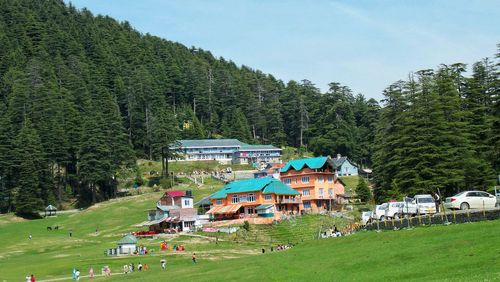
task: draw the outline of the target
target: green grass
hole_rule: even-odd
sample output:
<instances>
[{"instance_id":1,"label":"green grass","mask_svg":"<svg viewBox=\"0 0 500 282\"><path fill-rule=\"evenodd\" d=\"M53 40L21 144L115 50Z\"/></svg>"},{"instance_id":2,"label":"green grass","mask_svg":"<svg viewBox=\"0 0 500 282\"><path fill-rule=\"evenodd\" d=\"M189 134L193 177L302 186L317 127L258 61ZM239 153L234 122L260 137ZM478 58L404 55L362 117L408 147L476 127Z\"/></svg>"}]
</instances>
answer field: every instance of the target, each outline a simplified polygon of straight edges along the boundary
<instances>
[{"instance_id":1,"label":"green grass","mask_svg":"<svg viewBox=\"0 0 500 282\"><path fill-rule=\"evenodd\" d=\"M178 281L385 281L496 281L500 279L500 247L498 247L498 235L500 231L500 220L458 225L425 227L416 229L384 232L366 232L344 237L309 241L300 244L290 250L263 254L233 259L219 259L215 261L209 256L198 255L198 265L191 265L188 255L170 265L166 273L160 271L158 266L147 272L134 274L127 276L112 277L112 281L158 281L167 277L174 277Z\"/></svg>"},{"instance_id":2,"label":"green grass","mask_svg":"<svg viewBox=\"0 0 500 282\"><path fill-rule=\"evenodd\" d=\"M493 221L458 225L425 227L408 230L380 232L365 232L345 237L316 240L317 232L336 224L340 228L348 222L344 219L317 215L308 215L283 222L277 225L252 225L248 232L241 229L235 234L219 234L219 243L215 245L214 240L183 235L169 240L171 244L183 244L187 251L159 254L160 239L141 239L140 244L156 250L152 255L145 256L112 258L104 255L104 250L114 247L117 240L125 233L140 229L132 226L146 219L146 210L153 208L162 191L123 198L100 204L83 211L40 220L26 221L7 214L0 217L0 281L22 281L26 274L34 273L40 280L70 277L73 267L78 267L84 276L91 265L98 274L102 265L109 265L113 273L121 272L123 264L143 262L151 265L148 272L126 275L116 275L106 279L112 281L161 281L168 276L180 281L230 281L234 280L251 281L257 280L272 281L305 281L316 280L325 281L436 280L454 280L471 281L500 279L498 236L500 232L500 221ZM269 246L289 242L297 244L292 250L270 253ZM195 201L210 193L208 186L194 190ZM169 261L168 269L165 274L159 270L159 260L165 257ZM194 266L190 260L191 253L196 252L200 262ZM47 231L46 226L60 226L60 230ZM259 254L262 247L267 249L266 254ZM195 235L216 235L201 232ZM69 237L69 230L73 230L73 237ZM27 240L31 232L33 240ZM99 234L94 232L98 226Z\"/></svg>"},{"instance_id":3,"label":"green grass","mask_svg":"<svg viewBox=\"0 0 500 282\"><path fill-rule=\"evenodd\" d=\"M348 192L355 192L356 187L358 184L359 180L359 176L342 176L344 177L339 177L345 185L345 191Z\"/></svg>"}]
</instances>

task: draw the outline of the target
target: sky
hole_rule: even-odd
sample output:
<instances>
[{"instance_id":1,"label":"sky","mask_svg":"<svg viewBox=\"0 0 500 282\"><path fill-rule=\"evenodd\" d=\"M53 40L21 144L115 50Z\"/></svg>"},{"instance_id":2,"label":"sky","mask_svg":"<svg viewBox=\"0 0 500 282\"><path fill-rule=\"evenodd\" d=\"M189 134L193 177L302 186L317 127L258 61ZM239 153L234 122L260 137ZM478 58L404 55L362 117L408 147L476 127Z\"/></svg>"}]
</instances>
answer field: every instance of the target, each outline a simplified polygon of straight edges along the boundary
<instances>
[{"instance_id":1,"label":"sky","mask_svg":"<svg viewBox=\"0 0 500 282\"><path fill-rule=\"evenodd\" d=\"M393 82L407 78L410 72L437 67L441 64L465 63L469 65L486 57L492 57L498 51L496 46L500 41L500 1L496 0L367 0L361 1L301 0L122 0L70 0L77 9L85 7L95 14L108 15L120 21L128 21L136 30L183 44L189 47L193 46L211 51L214 55L270 74L284 81L308 79L323 91L327 91L329 82L338 82L351 88L355 94L362 93L368 98L383 99L382 91Z\"/></svg>"}]
</instances>

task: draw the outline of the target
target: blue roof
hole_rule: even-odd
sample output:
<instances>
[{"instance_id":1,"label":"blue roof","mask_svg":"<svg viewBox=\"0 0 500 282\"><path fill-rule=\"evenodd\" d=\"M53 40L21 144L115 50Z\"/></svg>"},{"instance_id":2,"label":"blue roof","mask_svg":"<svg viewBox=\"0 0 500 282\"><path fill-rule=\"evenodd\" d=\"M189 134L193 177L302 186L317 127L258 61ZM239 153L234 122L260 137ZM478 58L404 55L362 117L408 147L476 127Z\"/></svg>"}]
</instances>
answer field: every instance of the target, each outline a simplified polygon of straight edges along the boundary
<instances>
[{"instance_id":1,"label":"blue roof","mask_svg":"<svg viewBox=\"0 0 500 282\"><path fill-rule=\"evenodd\" d=\"M258 178L254 179L239 180L229 183L220 190L210 196L211 199L217 199L226 198L228 194L250 192L261 191L265 194L291 195L298 195L299 193L293 189L276 179L272 178Z\"/></svg>"},{"instance_id":2,"label":"blue roof","mask_svg":"<svg viewBox=\"0 0 500 282\"><path fill-rule=\"evenodd\" d=\"M240 141L236 139L198 139L196 140L178 140L179 145L183 148L196 147L240 147L247 144Z\"/></svg>"},{"instance_id":3,"label":"blue roof","mask_svg":"<svg viewBox=\"0 0 500 282\"><path fill-rule=\"evenodd\" d=\"M280 171L281 172L286 172L292 168L297 171L299 171L306 166L311 169L318 169L323 167L327 161L329 157L314 157L316 158L311 158L292 160L287 163Z\"/></svg>"}]
</instances>

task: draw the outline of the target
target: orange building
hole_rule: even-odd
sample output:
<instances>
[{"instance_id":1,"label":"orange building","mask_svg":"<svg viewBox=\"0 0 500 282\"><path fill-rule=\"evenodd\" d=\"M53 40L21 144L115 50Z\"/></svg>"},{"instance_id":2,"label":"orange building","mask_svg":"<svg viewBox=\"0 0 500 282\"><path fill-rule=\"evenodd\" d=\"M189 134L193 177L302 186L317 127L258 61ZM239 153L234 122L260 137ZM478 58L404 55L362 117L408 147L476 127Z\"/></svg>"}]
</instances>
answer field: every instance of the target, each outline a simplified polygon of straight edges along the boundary
<instances>
[{"instance_id":1,"label":"orange building","mask_svg":"<svg viewBox=\"0 0 500 282\"><path fill-rule=\"evenodd\" d=\"M232 219L250 216L273 217L275 213L281 211L298 213L300 201L299 193L275 178L266 177L264 178L240 180L229 183L220 190L209 197L212 204L211 208L207 213L213 219Z\"/></svg>"},{"instance_id":2,"label":"orange building","mask_svg":"<svg viewBox=\"0 0 500 282\"><path fill-rule=\"evenodd\" d=\"M345 190L343 184L337 179L336 174L337 164L329 157L318 157L314 158L291 160L281 169L280 174L281 181L300 193L302 201L299 206L299 209L314 212L318 212L331 210L334 203L339 202L339 195L344 194Z\"/></svg>"}]
</instances>

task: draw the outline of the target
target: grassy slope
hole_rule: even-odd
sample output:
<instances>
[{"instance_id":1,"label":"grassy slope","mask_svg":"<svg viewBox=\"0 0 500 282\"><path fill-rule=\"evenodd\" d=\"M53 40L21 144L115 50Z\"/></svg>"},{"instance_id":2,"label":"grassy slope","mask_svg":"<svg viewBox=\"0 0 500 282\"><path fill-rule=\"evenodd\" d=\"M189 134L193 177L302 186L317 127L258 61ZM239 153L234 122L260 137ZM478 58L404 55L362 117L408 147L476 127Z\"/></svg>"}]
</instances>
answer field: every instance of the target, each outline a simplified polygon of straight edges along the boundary
<instances>
[{"instance_id":1,"label":"grassy slope","mask_svg":"<svg viewBox=\"0 0 500 282\"><path fill-rule=\"evenodd\" d=\"M488 281L500 279L500 248L497 242L500 231L500 221L493 221L458 225L425 227L411 230L392 231L379 233L369 232L346 237L326 239L306 242L288 251L262 254L232 260L210 261L199 255L199 263L191 266L188 257L176 264L170 265L167 272L161 272L156 268L144 273L138 273L128 276L115 277L111 280L130 281L158 281L172 276L178 281L349 281L433 281L437 280L458 281Z\"/></svg>"},{"instance_id":2,"label":"grassy slope","mask_svg":"<svg viewBox=\"0 0 500 282\"><path fill-rule=\"evenodd\" d=\"M90 265L99 266L105 263L115 264L115 260L104 257L103 252L108 248L116 247L115 242L125 233L139 229L132 226L147 219L146 210L155 208L155 203L163 192L158 192L117 199L96 205L78 213L66 214L61 214L55 217L31 221L21 220L11 215L0 215L0 273L0 279L17 280L29 273L36 272L39 276L47 278L56 277L68 272L73 266ZM222 183L211 182L200 188L190 185L183 185L173 189L180 190L192 189L195 202L221 188ZM46 231L48 226L60 226L60 230ZM144 242L145 245L157 248L157 242ZM33 236L33 240L27 240L30 232ZM68 237L71 229L73 233L73 238ZM96 236L96 228L100 230Z\"/></svg>"},{"instance_id":3,"label":"grassy slope","mask_svg":"<svg viewBox=\"0 0 500 282\"><path fill-rule=\"evenodd\" d=\"M345 185L345 188L346 192L354 192L356 187L358 184L359 180L359 176L342 176L344 177L340 177L340 178Z\"/></svg>"}]
</instances>

